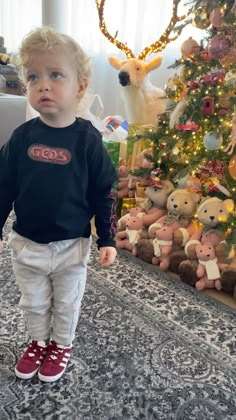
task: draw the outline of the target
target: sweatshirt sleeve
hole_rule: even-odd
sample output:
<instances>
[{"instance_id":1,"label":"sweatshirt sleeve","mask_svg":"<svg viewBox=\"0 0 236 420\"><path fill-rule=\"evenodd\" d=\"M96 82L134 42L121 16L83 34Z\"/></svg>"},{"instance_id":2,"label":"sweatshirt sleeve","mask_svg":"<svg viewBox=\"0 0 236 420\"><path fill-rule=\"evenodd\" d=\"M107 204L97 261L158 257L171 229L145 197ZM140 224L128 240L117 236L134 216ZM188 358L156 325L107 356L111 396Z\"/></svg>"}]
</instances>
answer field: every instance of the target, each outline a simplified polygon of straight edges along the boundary
<instances>
[{"instance_id":1,"label":"sweatshirt sleeve","mask_svg":"<svg viewBox=\"0 0 236 420\"><path fill-rule=\"evenodd\" d=\"M115 242L114 238L116 233L116 196L113 187L118 178L117 173L110 157L102 142L101 136L95 143L91 157L91 167L89 187L90 195L90 201L91 201L95 217L95 224L98 237L97 244L98 248L105 246L111 246L115 247Z\"/></svg>"},{"instance_id":2,"label":"sweatshirt sleeve","mask_svg":"<svg viewBox=\"0 0 236 420\"><path fill-rule=\"evenodd\" d=\"M12 136L8 143L2 146L0 150L0 239L2 239L2 232L3 228L8 216L12 209L16 194L16 174L17 170L16 165L16 159L17 153L14 149L14 145L13 136Z\"/></svg>"}]
</instances>

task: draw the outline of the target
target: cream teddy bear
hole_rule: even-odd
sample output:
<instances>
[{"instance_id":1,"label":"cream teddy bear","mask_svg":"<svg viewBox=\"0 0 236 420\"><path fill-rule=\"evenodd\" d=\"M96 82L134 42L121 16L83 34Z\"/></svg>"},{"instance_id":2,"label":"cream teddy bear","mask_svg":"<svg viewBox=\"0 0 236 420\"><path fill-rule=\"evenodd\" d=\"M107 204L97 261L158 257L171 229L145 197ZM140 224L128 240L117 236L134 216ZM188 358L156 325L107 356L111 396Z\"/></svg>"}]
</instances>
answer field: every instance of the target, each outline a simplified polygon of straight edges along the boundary
<instances>
[{"instance_id":1,"label":"cream teddy bear","mask_svg":"<svg viewBox=\"0 0 236 420\"><path fill-rule=\"evenodd\" d=\"M225 284L225 290L230 291L226 288L229 286L227 279L230 273L233 282L236 286L236 270L231 271L230 265L235 257L235 253L233 247L229 252L225 243L226 235L225 228L221 228L221 223L226 222L230 214L234 208L234 203L232 199L228 199L222 200L216 197L209 197L204 199L197 209L196 215L200 224L199 228L190 238L185 247L185 253L187 257L179 265L178 273L182 281L194 287L198 279L196 275L197 262L196 249L197 245L202 245L210 242L214 247L219 263L228 263L228 270L226 266L221 275L221 284ZM222 283L222 277L224 277L224 281Z\"/></svg>"},{"instance_id":2,"label":"cream teddy bear","mask_svg":"<svg viewBox=\"0 0 236 420\"><path fill-rule=\"evenodd\" d=\"M149 234L150 238L154 238L156 233L157 229L162 227L164 224L172 227L174 234L174 244L180 246L184 246L195 231L195 227L192 221L192 218L197 208L200 199L200 195L196 193L191 192L186 189L175 189L169 196L167 202L167 214L164 216L156 220L149 228Z\"/></svg>"}]
</instances>

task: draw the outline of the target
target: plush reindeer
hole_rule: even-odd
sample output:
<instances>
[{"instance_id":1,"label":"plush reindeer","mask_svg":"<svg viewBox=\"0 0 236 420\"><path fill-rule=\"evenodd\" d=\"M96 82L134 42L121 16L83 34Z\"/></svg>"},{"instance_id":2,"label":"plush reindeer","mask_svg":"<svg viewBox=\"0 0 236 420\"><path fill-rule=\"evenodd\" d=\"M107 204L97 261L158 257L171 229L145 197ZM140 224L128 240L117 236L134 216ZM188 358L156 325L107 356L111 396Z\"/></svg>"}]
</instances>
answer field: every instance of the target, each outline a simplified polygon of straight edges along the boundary
<instances>
[{"instance_id":1,"label":"plush reindeer","mask_svg":"<svg viewBox=\"0 0 236 420\"><path fill-rule=\"evenodd\" d=\"M125 116L129 123L135 123L156 125L158 122L158 114L165 112L165 95L163 90L153 85L149 79L149 73L157 68L161 65L162 59L161 55L156 57L148 63L144 61L150 54L162 51L169 41L174 41L180 35L181 31L180 29L175 36L169 37L176 23L185 19L187 15L178 17L177 13L180 0L174 1L173 4L171 21L162 36L148 47L145 47L136 58L134 54L128 46L124 44L110 34L107 29L104 18L104 10L105 0L96 0L97 10L98 10L100 30L109 41L115 45L126 54L127 60L120 60L114 57L110 57L109 61L112 66L119 71L119 81L122 87L122 95L124 102L126 115Z\"/></svg>"}]
</instances>

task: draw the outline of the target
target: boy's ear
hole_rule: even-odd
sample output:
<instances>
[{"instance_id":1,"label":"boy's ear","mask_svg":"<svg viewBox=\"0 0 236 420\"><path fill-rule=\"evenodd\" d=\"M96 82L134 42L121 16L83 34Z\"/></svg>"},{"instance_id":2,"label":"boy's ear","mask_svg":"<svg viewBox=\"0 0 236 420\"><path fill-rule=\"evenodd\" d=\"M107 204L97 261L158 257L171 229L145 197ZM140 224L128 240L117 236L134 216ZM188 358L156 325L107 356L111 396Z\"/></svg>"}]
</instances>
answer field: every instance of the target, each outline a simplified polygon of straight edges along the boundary
<instances>
[{"instance_id":1,"label":"boy's ear","mask_svg":"<svg viewBox=\"0 0 236 420\"><path fill-rule=\"evenodd\" d=\"M79 80L78 91L78 97L81 98L84 94L88 86L88 80L84 78L85 79L81 79Z\"/></svg>"}]
</instances>

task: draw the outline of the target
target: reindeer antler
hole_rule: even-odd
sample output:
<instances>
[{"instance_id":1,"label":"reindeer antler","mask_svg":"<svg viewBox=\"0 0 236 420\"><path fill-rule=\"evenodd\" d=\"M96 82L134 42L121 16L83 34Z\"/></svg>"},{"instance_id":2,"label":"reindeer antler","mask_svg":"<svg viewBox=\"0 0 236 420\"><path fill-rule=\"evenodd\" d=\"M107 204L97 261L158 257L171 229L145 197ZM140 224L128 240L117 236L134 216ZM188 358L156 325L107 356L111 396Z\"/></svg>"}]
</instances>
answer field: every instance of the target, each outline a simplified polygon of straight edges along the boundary
<instances>
[{"instance_id":1,"label":"reindeer antler","mask_svg":"<svg viewBox=\"0 0 236 420\"><path fill-rule=\"evenodd\" d=\"M119 49L125 53L128 59L129 58L135 58L135 55L130 48L127 47L127 45L121 42L115 37L112 36L108 31L105 23L104 14L104 10L105 0L96 0L96 4L98 12L99 18L99 26L101 31L106 38Z\"/></svg>"},{"instance_id":2,"label":"reindeer antler","mask_svg":"<svg viewBox=\"0 0 236 420\"><path fill-rule=\"evenodd\" d=\"M168 26L160 38L149 46L144 48L139 54L138 57L139 59L143 59L147 58L150 54L159 52L163 50L168 43L173 41L177 39L181 33L183 28L179 29L176 35L170 38L170 36L169 36L173 30L177 22L184 21L190 12L185 15L179 16L178 18L178 8L180 1L181 0L174 0L173 3L172 10L172 14L170 22Z\"/></svg>"},{"instance_id":3,"label":"reindeer antler","mask_svg":"<svg viewBox=\"0 0 236 420\"><path fill-rule=\"evenodd\" d=\"M145 47L139 54L137 58L143 60L149 56L150 54L162 51L168 43L173 41L178 38L181 33L183 28L180 28L175 36L171 37L169 36L173 30L177 22L183 21L188 16L190 12L185 15L178 17L177 13L178 11L178 6L181 0L174 0L172 8L172 16L170 22L168 26L160 38L149 46ZM98 12L99 18L99 26L101 31L106 38L119 49L125 53L128 58L135 58L135 55L129 47L125 44L121 42L115 37L112 36L108 31L105 22L104 16L104 12L105 0L95 0Z\"/></svg>"}]
</instances>

